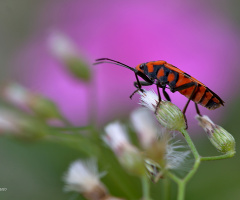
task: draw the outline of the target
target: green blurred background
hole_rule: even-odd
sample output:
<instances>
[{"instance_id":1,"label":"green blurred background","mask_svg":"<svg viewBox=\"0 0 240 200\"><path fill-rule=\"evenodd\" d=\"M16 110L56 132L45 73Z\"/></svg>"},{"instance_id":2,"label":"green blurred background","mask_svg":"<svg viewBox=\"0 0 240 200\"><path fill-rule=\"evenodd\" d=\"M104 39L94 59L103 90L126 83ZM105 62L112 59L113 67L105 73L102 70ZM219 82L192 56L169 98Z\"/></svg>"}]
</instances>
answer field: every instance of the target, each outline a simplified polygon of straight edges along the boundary
<instances>
[{"instance_id":1,"label":"green blurred background","mask_svg":"<svg viewBox=\"0 0 240 200\"><path fill-rule=\"evenodd\" d=\"M61 144L47 141L40 141L28 142L5 137L0 137L0 188L7 188L7 192L0 192L0 199L32 199L36 200L45 199L73 199L78 198L72 193L68 194L63 192L63 185L62 176L72 161L85 156L80 151ZM186 199L225 200L227 199L236 200L240 199L240 160L238 155L240 139L239 135L240 109L240 95L239 90L234 91L235 95L228 104L228 109L223 115L221 119L221 125L233 135L236 140L237 153L234 158L221 161L211 161L202 163L197 173L189 183L187 187ZM21 46L32 35L32 27L36 26L35 21L41 7L48 0L0 0L0 67L1 71L0 78L12 80L16 77L15 70L12 66L12 59ZM132 200L136 198L140 187L139 181L135 178L131 177L130 181L121 186L121 180L127 180L129 176L119 167L116 160L110 151L104 149L107 158L108 155L111 162L106 164L109 168L109 174L103 180L106 184L111 183L111 192L117 196L123 194L130 194ZM211 5L215 5L215 9L220 12L233 23L236 29L240 29L240 11L239 13L240 2L236 0L224 1L206 1ZM211 145L200 128L197 128L194 134L190 133L201 155L218 155L218 153ZM159 188L162 188L161 180L159 184L152 185L152 192L153 199L159 199ZM176 185L172 190L172 199L175 199ZM114 173L122 175L120 180L114 174ZM240 84L239 79L234 82ZM227 83L230 88L232 83Z\"/></svg>"}]
</instances>

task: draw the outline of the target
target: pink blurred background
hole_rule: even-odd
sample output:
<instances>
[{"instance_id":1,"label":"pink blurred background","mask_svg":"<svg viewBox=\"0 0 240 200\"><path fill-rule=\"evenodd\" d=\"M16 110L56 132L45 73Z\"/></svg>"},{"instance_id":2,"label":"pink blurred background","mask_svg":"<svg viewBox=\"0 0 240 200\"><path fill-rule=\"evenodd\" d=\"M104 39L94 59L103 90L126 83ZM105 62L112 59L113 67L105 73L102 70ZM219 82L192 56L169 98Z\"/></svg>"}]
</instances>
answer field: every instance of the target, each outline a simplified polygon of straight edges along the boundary
<instances>
[{"instance_id":1,"label":"pink blurred background","mask_svg":"<svg viewBox=\"0 0 240 200\"><path fill-rule=\"evenodd\" d=\"M184 3L177 1L95 1L62 0L60 1L47 1L39 7L32 21L32 28L28 37L18 48L10 64L15 67L15 76L19 81L33 90L46 95L55 101L60 107L65 115L74 123L80 125L87 125L89 118L89 110L93 108L95 117L100 124L104 124L108 121L127 116L129 112L138 106L138 94L131 101L129 97L134 89L133 82L135 78L131 71L121 67L108 64L96 66L91 65L96 58L107 57L117 60L133 67L144 62L156 60L165 60L196 78L205 84L226 102L226 106L214 111L209 111L201 106L201 112L208 115L219 123L222 117L238 90L238 80L240 59L238 54L240 49L239 40L239 31L233 24L231 20L212 4L207 4L207 1L188 1ZM88 62L94 75L91 83L85 83L73 78L64 70L62 64L49 52L48 38L52 31L58 31L69 37L75 44L78 50ZM169 90L170 97L175 104L182 108L186 102L186 98L177 93L172 94ZM190 128L198 124L194 119L195 111L194 104L190 104L187 113Z\"/></svg>"}]
</instances>

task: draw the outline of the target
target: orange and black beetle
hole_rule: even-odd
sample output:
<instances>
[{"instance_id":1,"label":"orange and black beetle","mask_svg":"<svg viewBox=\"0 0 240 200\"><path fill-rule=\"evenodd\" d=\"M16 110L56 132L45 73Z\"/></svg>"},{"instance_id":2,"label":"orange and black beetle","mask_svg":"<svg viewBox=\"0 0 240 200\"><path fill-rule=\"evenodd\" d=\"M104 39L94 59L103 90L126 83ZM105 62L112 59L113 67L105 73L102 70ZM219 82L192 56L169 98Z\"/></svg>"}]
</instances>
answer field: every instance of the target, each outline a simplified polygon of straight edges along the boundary
<instances>
[{"instance_id":1,"label":"orange and black beetle","mask_svg":"<svg viewBox=\"0 0 240 200\"><path fill-rule=\"evenodd\" d=\"M162 100L160 95L159 88L162 88L163 93L165 97L168 101L171 101L169 96L165 90L167 84L171 92L175 92L177 91L188 98L188 100L183 110L182 111L185 117L185 113L191 99L195 104L196 110L199 115L201 115L197 104L199 104L211 110L213 110L219 107L224 104L224 101L216 94L205 85L193 77L174 66L170 64L165 61L159 60L161 61L153 61L145 63L140 64L135 68L130 67L120 62L107 58L101 58L97 59L95 64L105 63L109 63L121 66L127 68L131 70L135 73L136 79L137 81L133 85L138 89L129 97L132 97L137 91L141 90L142 86L147 86L155 84L157 87L159 102ZM138 76L139 76L146 81L139 81Z\"/></svg>"}]
</instances>

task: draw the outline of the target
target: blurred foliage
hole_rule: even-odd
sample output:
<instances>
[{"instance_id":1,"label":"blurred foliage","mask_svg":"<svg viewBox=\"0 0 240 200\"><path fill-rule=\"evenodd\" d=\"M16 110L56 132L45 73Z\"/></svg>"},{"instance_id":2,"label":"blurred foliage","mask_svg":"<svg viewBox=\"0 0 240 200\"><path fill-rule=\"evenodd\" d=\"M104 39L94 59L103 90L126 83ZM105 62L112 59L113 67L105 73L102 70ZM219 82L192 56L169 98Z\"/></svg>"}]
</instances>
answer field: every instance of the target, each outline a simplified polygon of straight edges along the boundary
<instances>
[{"instance_id":1,"label":"blurred foliage","mask_svg":"<svg viewBox=\"0 0 240 200\"><path fill-rule=\"evenodd\" d=\"M29 34L31 34L32 28L36 26L35 19L31 16L37 13L37 12L41 6L46 0L39 1L35 0L20 0L22 1L14 0L0 0L0 23L1 27L0 34L0 41L1 45L0 50L0 59L1 71L0 78L5 80L7 76L12 68L11 67L12 57L15 53L16 49L24 43L25 39L29 37Z\"/></svg>"},{"instance_id":2,"label":"blurred foliage","mask_svg":"<svg viewBox=\"0 0 240 200\"><path fill-rule=\"evenodd\" d=\"M62 142L57 133L49 140L27 141L15 139L4 136L0 137L0 187L8 188L6 192L0 192L0 199L32 199L36 200L49 199L82 199L71 193L64 193L62 177L71 162L77 159L86 157L90 154L95 154L98 158L101 170L109 172L102 180L109 188L110 192L116 196L126 195L131 199L137 199L141 188L140 181L136 178L126 173L119 164L112 152L104 146L95 138L95 148L89 148L88 141L85 137L80 144L77 140L74 147ZM233 135L236 141L236 156L231 159L216 161L203 162L200 167L197 173L189 183L187 188L186 199L224 200L228 199L235 200L240 199L240 175L239 171L240 161L238 157L240 138L238 133L239 127L240 100L239 98L234 101L226 114L224 124L220 124ZM1 47L0 51L1 79L6 79L6 74L10 72L8 67L15 49L23 42L34 25L32 15L35 14L37 9L44 1L23 0L19 1L15 0L2 0L0 3L0 13L1 35L0 39ZM211 1L214 6L219 6L218 9L228 14L239 26L240 16L238 9L239 1L233 0L227 3L224 1L216 5L216 1ZM201 155L218 154L206 137L198 137L197 134L206 134L200 131L195 133L193 139ZM162 192L164 180L160 180L159 183L151 185L151 192L153 199L159 199L163 196ZM171 199L176 199L176 185L172 183L172 187ZM96 135L100 134L101 130L97 130ZM68 140L72 143L72 139L69 135ZM75 68L75 62L71 65Z\"/></svg>"},{"instance_id":3,"label":"blurred foliage","mask_svg":"<svg viewBox=\"0 0 240 200\"><path fill-rule=\"evenodd\" d=\"M126 173L119 164L112 152L99 141L98 136L102 130L98 130L95 134L88 139L83 136L75 142L75 145L70 145L58 139L61 133L54 134L50 141L41 140L41 141L30 142L3 137L0 138L0 157L1 161L0 170L0 186L8 188L7 192L0 192L0 199L67 199L76 198L75 194L71 193L65 194L62 189L63 187L62 177L71 162L77 159L87 157L94 154L98 159L100 167L100 171L107 171L108 173L102 180L108 187L111 193L117 196L126 196L130 199L138 199L141 188L140 180ZM237 154L234 158L218 161L211 161L202 163L197 173L189 183L187 189L186 199L201 199L212 200L216 199L221 200L228 199L237 200L240 196L240 176L239 169L240 161ZM223 126L235 137L237 145L239 144L240 140L238 136L238 121L237 116L240 111L239 98L233 104L225 118L226 120ZM195 135L193 139L201 155L219 155L206 137L199 137ZM163 195L162 191L164 179L162 179L156 184L151 183L151 192L153 199L158 199ZM173 186L171 199L175 199L176 195L176 185L171 183ZM72 135L67 135L65 141L73 139ZM202 131L197 134L206 134ZM91 147L94 142L94 148ZM237 146L237 153L239 148Z\"/></svg>"},{"instance_id":4,"label":"blurred foliage","mask_svg":"<svg viewBox=\"0 0 240 200\"><path fill-rule=\"evenodd\" d=\"M82 60L77 57L71 57L65 60L65 64L72 75L81 80L85 81L89 81L91 77L90 69L88 65Z\"/></svg>"}]
</instances>

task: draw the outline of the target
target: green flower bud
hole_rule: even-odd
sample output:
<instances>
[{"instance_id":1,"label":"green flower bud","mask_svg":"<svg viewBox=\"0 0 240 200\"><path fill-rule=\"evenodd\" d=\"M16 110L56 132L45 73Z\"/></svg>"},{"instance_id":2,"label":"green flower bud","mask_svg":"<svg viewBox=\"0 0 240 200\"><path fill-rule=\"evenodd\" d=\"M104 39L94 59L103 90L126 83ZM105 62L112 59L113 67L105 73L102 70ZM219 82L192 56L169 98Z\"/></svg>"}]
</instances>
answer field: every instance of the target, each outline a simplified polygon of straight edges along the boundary
<instances>
[{"instance_id":1,"label":"green flower bud","mask_svg":"<svg viewBox=\"0 0 240 200\"><path fill-rule=\"evenodd\" d=\"M24 87L16 83L9 83L2 87L1 93L4 99L15 106L22 109L32 111L35 115L44 119L54 119L52 118L62 119L61 114L58 108L55 104L55 103L43 96L33 93Z\"/></svg>"},{"instance_id":2,"label":"green flower bud","mask_svg":"<svg viewBox=\"0 0 240 200\"><path fill-rule=\"evenodd\" d=\"M170 102L166 101L161 101L159 105L158 104L158 96L152 91L148 91L144 90L144 92L139 92L141 96L141 104L146 107L155 112L156 117L160 124L170 130L179 130L186 129L186 123L183 114L179 108L175 105Z\"/></svg>"},{"instance_id":3,"label":"green flower bud","mask_svg":"<svg viewBox=\"0 0 240 200\"><path fill-rule=\"evenodd\" d=\"M38 119L35 118L12 110L4 109L0 108L0 114L1 112L0 119L0 133L3 134L7 134L12 135L19 138L28 139L37 139L42 137L46 135L49 131L49 129L47 125Z\"/></svg>"},{"instance_id":4,"label":"green flower bud","mask_svg":"<svg viewBox=\"0 0 240 200\"><path fill-rule=\"evenodd\" d=\"M50 130L49 129L46 125L37 119L28 117L24 118L18 120L20 121L16 121L16 125L17 125L19 130L19 134L16 134L17 137L25 139L34 140L44 137L45 135L49 133Z\"/></svg>"},{"instance_id":5,"label":"green flower bud","mask_svg":"<svg viewBox=\"0 0 240 200\"><path fill-rule=\"evenodd\" d=\"M29 108L39 117L43 118L44 119L51 119L55 118L57 119L61 119L61 115L59 110L55 103L48 99L43 97L44 96L38 95L32 95L29 99L28 104Z\"/></svg>"},{"instance_id":6,"label":"green flower bud","mask_svg":"<svg viewBox=\"0 0 240 200\"><path fill-rule=\"evenodd\" d=\"M129 142L126 132L124 128L120 123L116 122L114 123L108 124L105 128L106 135L104 135L103 139L108 146L112 149L119 161L122 166L130 173L139 176L141 176L145 174L145 169L143 156L139 150Z\"/></svg>"},{"instance_id":7,"label":"green flower bud","mask_svg":"<svg viewBox=\"0 0 240 200\"><path fill-rule=\"evenodd\" d=\"M85 81L89 81L91 77L91 74L89 66L83 61L79 58L74 56L70 57L69 57L64 60L64 64L65 64L67 69L72 75L78 79Z\"/></svg>"},{"instance_id":8,"label":"green flower bud","mask_svg":"<svg viewBox=\"0 0 240 200\"><path fill-rule=\"evenodd\" d=\"M130 173L135 175L140 176L145 174L145 168L143 156L141 155L140 151L133 146L128 146L127 148L123 149L122 153L118 156L119 161L124 168Z\"/></svg>"},{"instance_id":9,"label":"green flower bud","mask_svg":"<svg viewBox=\"0 0 240 200\"><path fill-rule=\"evenodd\" d=\"M171 130L179 130L186 129L186 124L182 111L175 105L168 101L161 101L161 102L158 108L157 107L156 116L157 118L160 123L161 124L165 127Z\"/></svg>"},{"instance_id":10,"label":"green flower bud","mask_svg":"<svg viewBox=\"0 0 240 200\"><path fill-rule=\"evenodd\" d=\"M70 38L63 34L59 32L53 32L51 36L50 34L49 41L49 47L51 51L51 52L60 62L64 64L66 69L75 77L81 80L85 81L89 81L91 76L91 73L89 67L86 63L77 49L77 48L74 43Z\"/></svg>"},{"instance_id":11,"label":"green flower bud","mask_svg":"<svg viewBox=\"0 0 240 200\"><path fill-rule=\"evenodd\" d=\"M235 140L233 136L223 128L222 127L215 124L206 116L201 116L197 115L196 118L199 122L199 125L203 127L204 130L207 134L211 143L215 146L217 150L223 153L235 152Z\"/></svg>"}]
</instances>

